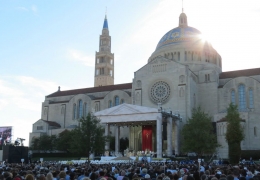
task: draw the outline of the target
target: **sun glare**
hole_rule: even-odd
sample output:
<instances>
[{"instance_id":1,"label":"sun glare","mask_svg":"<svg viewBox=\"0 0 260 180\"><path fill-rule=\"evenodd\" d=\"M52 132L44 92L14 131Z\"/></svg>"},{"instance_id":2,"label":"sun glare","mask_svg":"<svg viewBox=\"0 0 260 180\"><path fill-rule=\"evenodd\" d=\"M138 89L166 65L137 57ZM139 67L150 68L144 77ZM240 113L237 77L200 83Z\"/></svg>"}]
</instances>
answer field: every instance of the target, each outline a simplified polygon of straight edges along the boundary
<instances>
[{"instance_id":1,"label":"sun glare","mask_svg":"<svg viewBox=\"0 0 260 180\"><path fill-rule=\"evenodd\" d=\"M201 34L197 36L199 36L199 37L203 42L208 41L208 37L207 39L206 36L203 34Z\"/></svg>"}]
</instances>

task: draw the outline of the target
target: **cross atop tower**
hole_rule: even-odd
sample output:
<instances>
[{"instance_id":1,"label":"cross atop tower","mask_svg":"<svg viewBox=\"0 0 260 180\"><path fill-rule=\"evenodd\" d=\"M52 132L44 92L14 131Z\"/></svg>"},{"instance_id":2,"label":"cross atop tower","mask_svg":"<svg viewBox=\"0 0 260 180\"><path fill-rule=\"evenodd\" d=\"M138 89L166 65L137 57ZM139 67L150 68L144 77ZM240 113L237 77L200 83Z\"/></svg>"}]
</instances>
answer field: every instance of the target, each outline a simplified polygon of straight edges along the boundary
<instances>
[{"instance_id":1,"label":"cross atop tower","mask_svg":"<svg viewBox=\"0 0 260 180\"><path fill-rule=\"evenodd\" d=\"M183 4L183 0L182 1L182 14L184 11Z\"/></svg>"}]
</instances>

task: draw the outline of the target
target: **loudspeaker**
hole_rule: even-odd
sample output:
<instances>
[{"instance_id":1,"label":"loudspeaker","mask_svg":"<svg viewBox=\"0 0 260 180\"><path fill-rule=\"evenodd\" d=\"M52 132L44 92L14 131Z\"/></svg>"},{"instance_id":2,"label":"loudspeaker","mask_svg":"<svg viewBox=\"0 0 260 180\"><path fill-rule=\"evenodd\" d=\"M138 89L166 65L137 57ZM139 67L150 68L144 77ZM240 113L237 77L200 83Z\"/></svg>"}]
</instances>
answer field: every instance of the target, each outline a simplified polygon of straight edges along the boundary
<instances>
[{"instance_id":1,"label":"loudspeaker","mask_svg":"<svg viewBox=\"0 0 260 180\"><path fill-rule=\"evenodd\" d=\"M21 159L24 159L24 163L28 163L28 147L20 146L6 145L4 146L3 147L3 161L9 160L8 161L8 163L21 163Z\"/></svg>"}]
</instances>

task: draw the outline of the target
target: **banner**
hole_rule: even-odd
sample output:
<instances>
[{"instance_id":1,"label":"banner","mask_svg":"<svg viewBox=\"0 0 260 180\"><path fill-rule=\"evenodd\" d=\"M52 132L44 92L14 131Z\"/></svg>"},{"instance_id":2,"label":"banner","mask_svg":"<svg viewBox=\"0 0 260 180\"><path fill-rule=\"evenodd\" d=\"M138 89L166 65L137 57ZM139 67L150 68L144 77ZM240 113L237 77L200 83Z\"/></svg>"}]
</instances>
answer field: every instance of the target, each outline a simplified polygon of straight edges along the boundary
<instances>
[{"instance_id":1,"label":"banner","mask_svg":"<svg viewBox=\"0 0 260 180\"><path fill-rule=\"evenodd\" d=\"M152 148L152 125L144 125L146 126L142 126L142 151L148 150L150 151L154 150Z\"/></svg>"},{"instance_id":2,"label":"banner","mask_svg":"<svg viewBox=\"0 0 260 180\"><path fill-rule=\"evenodd\" d=\"M12 129L12 127L0 127L0 145L3 145L5 143L11 143Z\"/></svg>"}]
</instances>

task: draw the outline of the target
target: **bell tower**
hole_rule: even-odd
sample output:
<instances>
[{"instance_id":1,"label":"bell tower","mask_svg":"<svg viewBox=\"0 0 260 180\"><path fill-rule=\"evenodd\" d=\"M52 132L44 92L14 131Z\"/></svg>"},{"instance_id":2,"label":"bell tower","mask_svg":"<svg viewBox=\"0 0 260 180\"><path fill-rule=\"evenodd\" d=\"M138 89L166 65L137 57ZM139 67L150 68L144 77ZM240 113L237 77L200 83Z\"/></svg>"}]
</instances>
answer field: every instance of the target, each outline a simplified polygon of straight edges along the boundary
<instances>
[{"instance_id":1,"label":"bell tower","mask_svg":"<svg viewBox=\"0 0 260 180\"><path fill-rule=\"evenodd\" d=\"M94 87L112 85L114 85L114 55L115 54L111 53L111 35L110 37L109 32L108 25L107 16L105 16L102 32L101 36L100 34L99 45L99 50L100 51L96 52L95 59L95 68L94 83Z\"/></svg>"}]
</instances>

